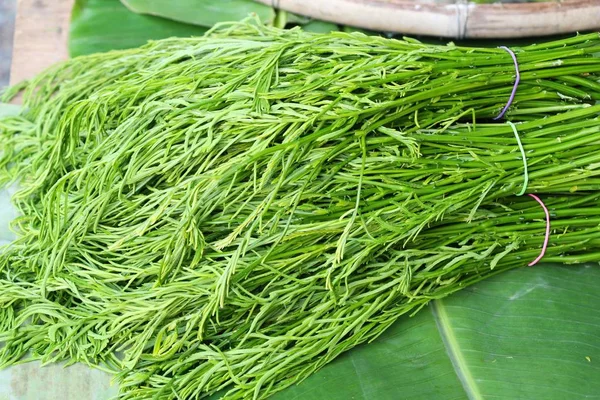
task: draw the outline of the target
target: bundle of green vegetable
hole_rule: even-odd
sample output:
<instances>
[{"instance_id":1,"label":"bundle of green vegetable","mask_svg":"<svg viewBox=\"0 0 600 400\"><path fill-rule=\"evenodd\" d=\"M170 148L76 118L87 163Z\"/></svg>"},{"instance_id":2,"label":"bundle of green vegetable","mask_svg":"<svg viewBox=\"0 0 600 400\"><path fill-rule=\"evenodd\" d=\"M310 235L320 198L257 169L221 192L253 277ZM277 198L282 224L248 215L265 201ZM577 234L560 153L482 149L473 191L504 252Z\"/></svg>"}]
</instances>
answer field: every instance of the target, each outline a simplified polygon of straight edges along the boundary
<instances>
[{"instance_id":1,"label":"bundle of green vegetable","mask_svg":"<svg viewBox=\"0 0 600 400\"><path fill-rule=\"evenodd\" d=\"M475 123L497 115L511 93L515 72L512 59L504 50L433 46L346 33L311 34L296 30L284 31L249 22L219 26L203 38L156 41L141 48L76 58L55 67L5 96L25 88L24 109L20 116L0 118L2 184L18 180L21 189L13 198L21 214L14 225L18 238L0 254L0 361L4 366L26 359L81 361L119 373L123 399L198 399L225 389L229 398L263 398L302 379L353 346L373 339L400 316L493 274L527 264L539 254L544 238L544 212L532 198L514 196L525 189L542 195L552 214L554 233L545 260L568 262L600 261L599 207L600 153L592 151L600 144L599 100L600 36L594 34L516 49L523 77L515 104L508 114L521 138L525 161L511 126L499 123Z\"/></svg>"}]
</instances>

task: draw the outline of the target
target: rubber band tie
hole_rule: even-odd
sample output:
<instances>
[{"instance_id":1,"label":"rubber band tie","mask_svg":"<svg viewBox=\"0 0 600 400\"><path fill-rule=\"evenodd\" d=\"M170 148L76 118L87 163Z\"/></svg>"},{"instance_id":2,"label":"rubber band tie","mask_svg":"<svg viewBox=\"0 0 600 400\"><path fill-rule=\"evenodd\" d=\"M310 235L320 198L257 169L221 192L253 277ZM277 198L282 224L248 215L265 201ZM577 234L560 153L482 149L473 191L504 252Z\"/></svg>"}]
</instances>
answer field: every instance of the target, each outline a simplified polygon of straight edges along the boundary
<instances>
[{"instance_id":1,"label":"rubber band tie","mask_svg":"<svg viewBox=\"0 0 600 400\"><path fill-rule=\"evenodd\" d=\"M539 256L535 260L528 264L528 266L533 266L537 264L545 255L549 242L551 226L550 218L550 214L548 209L540 198L534 194L529 194L529 196L536 200L540 204L543 209L545 213L546 219L546 226L545 237L541 252Z\"/></svg>"},{"instance_id":2,"label":"rubber band tie","mask_svg":"<svg viewBox=\"0 0 600 400\"><path fill-rule=\"evenodd\" d=\"M516 79L509 99L507 103L498 116L493 119L498 120L502 118L505 114L511 105L514 100L520 81L520 75L519 66L517 58L515 54L512 50L505 46L500 46L499 48L504 50L510 54L514 62L516 73Z\"/></svg>"},{"instance_id":3,"label":"rubber band tie","mask_svg":"<svg viewBox=\"0 0 600 400\"><path fill-rule=\"evenodd\" d=\"M544 210L546 219L546 226L544 242L539 256L535 260L528 264L528 266L533 266L540 262L544 257L548 247L551 229L550 213L549 213L548 209L542 200L536 194L527 194L537 201ZM525 150L523 146L517 129L514 123L507 121L507 122L514 132L519 148L521 152L524 165L524 181L522 189L518 196L524 195L527 189L529 180L527 160Z\"/></svg>"},{"instance_id":4,"label":"rubber band tie","mask_svg":"<svg viewBox=\"0 0 600 400\"><path fill-rule=\"evenodd\" d=\"M522 189L516 196L523 196L527 189L529 180L527 160L525 150L523 146L517 129L514 123L508 121L507 123L511 126L518 144L518 146L521 152L524 168L524 180L523 184Z\"/></svg>"}]
</instances>

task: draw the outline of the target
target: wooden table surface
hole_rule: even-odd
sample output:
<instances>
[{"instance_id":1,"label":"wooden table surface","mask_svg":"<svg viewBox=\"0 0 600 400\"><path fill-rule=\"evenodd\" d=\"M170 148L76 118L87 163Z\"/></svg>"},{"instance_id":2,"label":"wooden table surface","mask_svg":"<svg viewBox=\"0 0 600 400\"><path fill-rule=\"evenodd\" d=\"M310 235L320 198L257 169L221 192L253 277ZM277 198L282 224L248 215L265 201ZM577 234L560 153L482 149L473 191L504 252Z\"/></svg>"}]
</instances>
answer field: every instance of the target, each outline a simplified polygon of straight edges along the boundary
<instances>
[{"instance_id":1,"label":"wooden table surface","mask_svg":"<svg viewBox=\"0 0 600 400\"><path fill-rule=\"evenodd\" d=\"M70 14L75 0L18 0L16 18L10 82L13 84L32 77L54 63L68 58L67 44L69 29Z\"/></svg>"}]
</instances>

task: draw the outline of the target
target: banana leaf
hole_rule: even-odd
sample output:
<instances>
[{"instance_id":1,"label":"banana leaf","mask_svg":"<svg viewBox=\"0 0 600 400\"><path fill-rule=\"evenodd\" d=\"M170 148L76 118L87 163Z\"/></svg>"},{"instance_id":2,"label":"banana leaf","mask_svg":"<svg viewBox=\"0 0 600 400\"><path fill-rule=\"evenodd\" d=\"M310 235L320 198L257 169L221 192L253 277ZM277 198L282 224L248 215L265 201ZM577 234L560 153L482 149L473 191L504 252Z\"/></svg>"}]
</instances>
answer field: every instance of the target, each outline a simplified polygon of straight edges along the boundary
<instances>
[{"instance_id":1,"label":"banana leaf","mask_svg":"<svg viewBox=\"0 0 600 400\"><path fill-rule=\"evenodd\" d=\"M137 13L158 16L185 23L198 25L206 27L210 27L219 22L226 21L236 21L245 18L254 13L265 23L273 23L275 18L275 10L265 5L249 0L179 0L175 1L169 0L121 0L123 4L132 11Z\"/></svg>"},{"instance_id":2,"label":"banana leaf","mask_svg":"<svg viewBox=\"0 0 600 400\"><path fill-rule=\"evenodd\" d=\"M70 55L75 56L106 51L136 47L144 44L148 41L177 36L182 37L197 36L202 35L206 32L207 28L182 23L158 17L137 14L130 11L118 0L76 0L71 16L70 33L68 46Z\"/></svg>"},{"instance_id":3,"label":"banana leaf","mask_svg":"<svg viewBox=\"0 0 600 400\"><path fill-rule=\"evenodd\" d=\"M19 114L21 109L21 106L12 104L0 103L0 117L14 116Z\"/></svg>"},{"instance_id":4,"label":"banana leaf","mask_svg":"<svg viewBox=\"0 0 600 400\"><path fill-rule=\"evenodd\" d=\"M303 16L272 8L251 0L222 0L218 2L211 0L179 0L175 1L163 0L120 0L124 5L132 11L136 13L156 16L172 20L205 27L211 27L218 22L242 20L252 14L256 14L264 23L281 27L288 27L298 25L302 25L305 30L315 32L329 32L340 29L338 25L329 22L316 20Z\"/></svg>"},{"instance_id":5,"label":"banana leaf","mask_svg":"<svg viewBox=\"0 0 600 400\"><path fill-rule=\"evenodd\" d=\"M376 400L485 399L570 400L596 398L600 393L600 296L597 289L600 282L600 268L596 265L576 266L544 265L512 271L489 279L445 299L435 301L411 318L403 317L373 343L351 350L300 384L274 396L273 400L343 400L347 399Z\"/></svg>"},{"instance_id":6,"label":"banana leaf","mask_svg":"<svg viewBox=\"0 0 600 400\"><path fill-rule=\"evenodd\" d=\"M311 21L301 27L306 31L318 33L328 33L339 30L339 26L333 23L317 20L313 20L315 21Z\"/></svg>"},{"instance_id":7,"label":"banana leaf","mask_svg":"<svg viewBox=\"0 0 600 400\"><path fill-rule=\"evenodd\" d=\"M136 47L142 45L148 41L177 36L184 37L203 35L214 23L244 18L251 12L257 12L263 21L281 26L302 25L305 30L315 32L329 32L340 29L336 24L311 19L282 11L275 13L273 9L247 0L225 0L216 7L214 1L180 0L172 3L154 0L148 3L137 0L76 0L72 14L68 47L71 56L76 56L106 51ZM181 16L187 17L187 23L175 21ZM236 11L228 8L237 4L241 5ZM348 31L353 31L353 28L343 28Z\"/></svg>"}]
</instances>

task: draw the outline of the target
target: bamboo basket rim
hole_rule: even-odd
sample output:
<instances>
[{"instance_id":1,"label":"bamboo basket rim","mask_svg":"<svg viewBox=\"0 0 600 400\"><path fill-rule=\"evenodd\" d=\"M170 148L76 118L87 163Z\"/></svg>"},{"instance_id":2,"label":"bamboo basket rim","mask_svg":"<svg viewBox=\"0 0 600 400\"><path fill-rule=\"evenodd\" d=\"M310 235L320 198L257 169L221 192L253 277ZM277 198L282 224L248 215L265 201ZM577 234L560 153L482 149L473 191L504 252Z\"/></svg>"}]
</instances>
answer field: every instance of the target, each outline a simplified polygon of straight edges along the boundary
<instances>
[{"instance_id":1,"label":"bamboo basket rim","mask_svg":"<svg viewBox=\"0 0 600 400\"><path fill-rule=\"evenodd\" d=\"M256 0L262 3L287 11L331 22L374 30L416 35L426 35L462 39L493 38L515 38L545 36L584 31L600 30L600 0L569 0L527 3L510 3L478 4L463 0L458 0L454 3L420 3L413 0Z\"/></svg>"}]
</instances>

